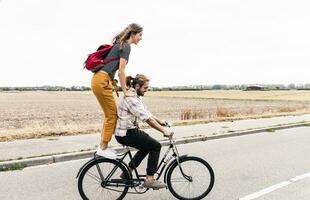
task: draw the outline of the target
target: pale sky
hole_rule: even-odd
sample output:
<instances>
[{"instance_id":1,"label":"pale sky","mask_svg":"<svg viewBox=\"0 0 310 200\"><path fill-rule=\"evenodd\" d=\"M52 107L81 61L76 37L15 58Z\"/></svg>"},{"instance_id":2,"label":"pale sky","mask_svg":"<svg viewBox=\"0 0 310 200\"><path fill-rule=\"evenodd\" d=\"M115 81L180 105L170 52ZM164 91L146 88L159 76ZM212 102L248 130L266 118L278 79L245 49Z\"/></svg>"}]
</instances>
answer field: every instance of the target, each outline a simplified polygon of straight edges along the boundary
<instances>
[{"instance_id":1,"label":"pale sky","mask_svg":"<svg viewBox=\"0 0 310 200\"><path fill-rule=\"evenodd\" d=\"M82 69L82 65L87 55L93 51L102 43L109 43L114 35L133 22L140 24L144 29L142 40L137 46L133 45L126 71L127 75L144 74L150 77L152 86L167 86L205 84L269 84L310 83L310 20L310 1L264 0L164 0L149 1L143 0L109 0L0 0L0 86L39 86L46 85L69 86L76 85L89 87L92 73Z\"/></svg>"}]
</instances>

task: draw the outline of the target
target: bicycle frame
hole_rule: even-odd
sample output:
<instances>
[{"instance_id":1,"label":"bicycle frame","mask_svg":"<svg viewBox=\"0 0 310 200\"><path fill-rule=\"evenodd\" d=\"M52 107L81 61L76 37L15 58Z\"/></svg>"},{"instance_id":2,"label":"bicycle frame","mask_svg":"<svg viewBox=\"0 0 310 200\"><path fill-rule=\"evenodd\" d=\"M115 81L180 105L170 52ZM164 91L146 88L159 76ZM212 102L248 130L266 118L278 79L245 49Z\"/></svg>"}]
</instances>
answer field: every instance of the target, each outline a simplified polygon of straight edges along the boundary
<instances>
[{"instance_id":1,"label":"bicycle frame","mask_svg":"<svg viewBox=\"0 0 310 200\"><path fill-rule=\"evenodd\" d=\"M138 172L137 167L134 166L134 170L133 173L130 173L128 165L124 161L127 155L128 155L131 161L133 158L131 151L127 146L127 151L121 156L123 158L117 159L118 163L111 171L106 177L104 177L100 168L98 164L95 165L98 171L100 178L102 182L102 186L131 187L131 188L135 187L140 186L144 179L143 178L147 175L140 175ZM179 154L174 141L172 138L169 138L169 146L167 150L158 165L156 172L157 175L156 180L159 180L165 170L164 182L166 182L167 173L172 165L177 162L181 172L184 178L191 181L191 177L187 176L183 171L180 163L180 159L187 157L187 153L186 155L179 156ZM117 179L111 178L120 165L123 165L127 170L130 176L128 180L121 179L121 178ZM95 160L99 159L103 159L103 157L97 156L94 152L94 158L90 160L81 167L76 177L78 177L83 168ZM168 155L172 149L172 154L169 158ZM143 192L138 192L136 189L136 193L145 193L148 189ZM132 178L135 173L136 178ZM110 190L116 190L109 187ZM174 158L176 158L172 161L170 161ZM132 191L127 193L133 193Z\"/></svg>"},{"instance_id":2,"label":"bicycle frame","mask_svg":"<svg viewBox=\"0 0 310 200\"><path fill-rule=\"evenodd\" d=\"M169 139L170 143L169 146L167 150L161 160L157 168L156 172L157 176L156 180L160 179L160 178L164 171L166 169L165 176L166 177L167 172L170 167L174 162L178 162L179 167L182 174L186 179L190 180L192 179L185 174L184 174L180 164L179 162L180 158L186 157L188 155L179 156L176 146L172 138ZM124 165L128 171L129 173L129 167L124 161L125 157L128 155L131 161L133 157L129 148L127 147L128 150L123 154L122 158L118 159L119 163L119 164L115 166L106 178L103 178L99 167L97 166L98 171L103 182L104 181L109 181L112 176L119 166L120 165ZM125 186L133 187L138 186L134 183L139 183L140 181L144 181L144 179L140 179L147 176L145 175L140 175L137 169L134 165L134 173L136 177L137 178L133 178L130 173L129 185L127 182ZM169 165L167 169L166 168L166 167L171 160L171 159L175 158L175 161L172 161ZM167 157L171 150L173 152L171 156L167 158ZM119 183L119 180L115 179L113 179L113 183L114 181ZM123 179L121 182L123 183Z\"/></svg>"}]
</instances>

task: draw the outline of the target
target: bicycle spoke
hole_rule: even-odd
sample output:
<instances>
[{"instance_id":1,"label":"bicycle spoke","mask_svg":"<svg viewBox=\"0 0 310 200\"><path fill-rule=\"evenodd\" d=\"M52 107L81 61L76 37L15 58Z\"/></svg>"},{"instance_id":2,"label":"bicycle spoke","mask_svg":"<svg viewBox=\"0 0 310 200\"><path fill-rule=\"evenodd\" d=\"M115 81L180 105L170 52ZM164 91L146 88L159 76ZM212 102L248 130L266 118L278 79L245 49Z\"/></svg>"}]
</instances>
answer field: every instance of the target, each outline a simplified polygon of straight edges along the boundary
<instances>
[{"instance_id":1,"label":"bicycle spoke","mask_svg":"<svg viewBox=\"0 0 310 200\"><path fill-rule=\"evenodd\" d=\"M193 187L193 184L189 184L189 194L192 198L193 196L193 189L192 191Z\"/></svg>"},{"instance_id":2,"label":"bicycle spoke","mask_svg":"<svg viewBox=\"0 0 310 200\"><path fill-rule=\"evenodd\" d=\"M116 195L115 191L116 192L122 192L122 191L110 188L107 188L108 191L109 189L109 193L113 195L112 196L113 198L111 199L116 199L114 198ZM114 190L114 194L113 192Z\"/></svg>"},{"instance_id":3,"label":"bicycle spoke","mask_svg":"<svg viewBox=\"0 0 310 200\"><path fill-rule=\"evenodd\" d=\"M92 172L89 172L86 174L94 180L98 182L102 182L101 181L100 177L96 176L97 175L90 173Z\"/></svg>"},{"instance_id":4,"label":"bicycle spoke","mask_svg":"<svg viewBox=\"0 0 310 200\"><path fill-rule=\"evenodd\" d=\"M175 183L188 183L190 181L186 180L182 180L178 181L172 181Z\"/></svg>"},{"instance_id":5,"label":"bicycle spoke","mask_svg":"<svg viewBox=\"0 0 310 200\"><path fill-rule=\"evenodd\" d=\"M106 191L104 198L109 199L114 199L113 196L110 191Z\"/></svg>"},{"instance_id":6,"label":"bicycle spoke","mask_svg":"<svg viewBox=\"0 0 310 200\"><path fill-rule=\"evenodd\" d=\"M186 178L182 177L178 178L175 178L171 179L171 182L177 183L180 182L189 182Z\"/></svg>"},{"instance_id":7,"label":"bicycle spoke","mask_svg":"<svg viewBox=\"0 0 310 200\"><path fill-rule=\"evenodd\" d=\"M186 187L187 189L189 185L189 183L185 184L183 184L182 188L181 186L181 191L185 191L186 191ZM185 190L184 190L184 189L185 189Z\"/></svg>"},{"instance_id":8,"label":"bicycle spoke","mask_svg":"<svg viewBox=\"0 0 310 200\"><path fill-rule=\"evenodd\" d=\"M98 192L96 192L96 194L95 199L99 199L98 196L99 198L102 194L102 190L101 187L99 187L97 188Z\"/></svg>"}]
</instances>

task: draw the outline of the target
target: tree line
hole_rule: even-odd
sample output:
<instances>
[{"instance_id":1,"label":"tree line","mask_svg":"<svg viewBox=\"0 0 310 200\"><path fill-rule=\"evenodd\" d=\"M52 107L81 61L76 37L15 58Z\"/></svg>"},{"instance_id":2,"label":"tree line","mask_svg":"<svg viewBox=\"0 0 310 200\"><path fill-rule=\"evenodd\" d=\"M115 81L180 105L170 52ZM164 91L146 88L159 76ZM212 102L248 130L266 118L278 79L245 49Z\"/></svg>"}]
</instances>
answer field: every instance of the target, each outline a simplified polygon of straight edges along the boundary
<instances>
[{"instance_id":1,"label":"tree line","mask_svg":"<svg viewBox=\"0 0 310 200\"><path fill-rule=\"evenodd\" d=\"M310 90L310 84L292 84L294 83L286 85L282 84L243 84L237 85L239 84L231 85L220 84L208 85L194 85L184 86L162 87L151 87L150 90L157 91L184 91L207 90L249 90L250 87L252 91L253 90ZM91 89L90 87L82 86L73 86L69 87L59 86L42 86L38 87L0 87L0 91L90 91ZM121 89L119 86L119 91L121 91Z\"/></svg>"}]
</instances>

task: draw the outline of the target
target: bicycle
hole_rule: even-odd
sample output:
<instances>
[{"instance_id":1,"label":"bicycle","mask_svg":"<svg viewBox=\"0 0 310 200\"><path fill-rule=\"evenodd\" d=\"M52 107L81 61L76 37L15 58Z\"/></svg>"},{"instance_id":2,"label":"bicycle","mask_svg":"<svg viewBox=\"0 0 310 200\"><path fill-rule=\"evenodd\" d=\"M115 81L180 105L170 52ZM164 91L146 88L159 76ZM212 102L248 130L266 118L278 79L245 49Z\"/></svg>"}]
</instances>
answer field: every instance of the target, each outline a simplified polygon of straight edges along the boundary
<instances>
[{"instance_id":1,"label":"bicycle","mask_svg":"<svg viewBox=\"0 0 310 200\"><path fill-rule=\"evenodd\" d=\"M85 200L104 199L115 199L120 200L124 198L127 193L136 194L142 194L148 191L149 189L143 187L144 179L147 175L140 175L136 169L131 173L129 170L129 166L123 161L128 154L131 161L133 159L130 148L126 147L126 152L122 154L120 159L113 160L101 157L94 154L94 157L83 165L80 169L76 177L78 180L78 188L80 196ZM179 156L179 155L175 142L171 136L169 139L169 146L158 166L156 174L157 176L156 180L159 180L164 171L164 181L172 195L178 199L191 200L198 200L207 196L213 188L215 177L212 167L202 158L185 155ZM128 192L129 188L133 188L135 192ZM172 155L167 158L167 157L172 149ZM194 183L199 185L195 187ZM96 185L92 185L94 182Z\"/></svg>"}]
</instances>

